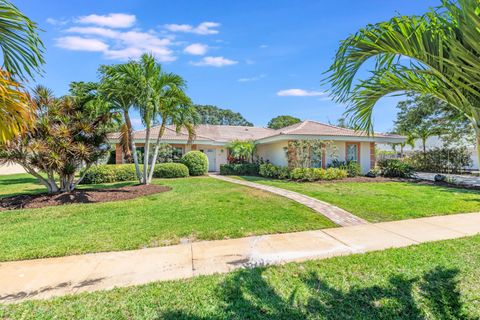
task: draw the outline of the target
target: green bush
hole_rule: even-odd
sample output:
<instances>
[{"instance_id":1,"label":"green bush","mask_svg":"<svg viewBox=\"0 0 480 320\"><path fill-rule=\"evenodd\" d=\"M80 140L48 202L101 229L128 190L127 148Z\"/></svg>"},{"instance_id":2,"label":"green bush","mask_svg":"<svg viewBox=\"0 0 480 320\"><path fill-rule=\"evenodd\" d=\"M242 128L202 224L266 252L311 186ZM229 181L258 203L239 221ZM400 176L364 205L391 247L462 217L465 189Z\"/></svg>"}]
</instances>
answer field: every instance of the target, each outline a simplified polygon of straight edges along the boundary
<instances>
[{"instance_id":1,"label":"green bush","mask_svg":"<svg viewBox=\"0 0 480 320\"><path fill-rule=\"evenodd\" d=\"M209 165L207 156L203 153L199 151L189 151L182 157L181 162L188 167L190 175L195 176L205 175L208 171L208 167Z\"/></svg>"},{"instance_id":2,"label":"green bush","mask_svg":"<svg viewBox=\"0 0 480 320\"><path fill-rule=\"evenodd\" d=\"M163 163L155 165L154 172L154 174L153 174L155 178L175 178L188 177L189 175L189 171L188 167L181 163Z\"/></svg>"},{"instance_id":3,"label":"green bush","mask_svg":"<svg viewBox=\"0 0 480 320\"><path fill-rule=\"evenodd\" d=\"M254 176L259 175L259 164L246 163L244 164L222 164L220 167L220 174L223 175L243 175Z\"/></svg>"},{"instance_id":4,"label":"green bush","mask_svg":"<svg viewBox=\"0 0 480 320\"><path fill-rule=\"evenodd\" d=\"M360 175L361 173L361 168L359 163L355 161L345 161L333 160L329 167L337 168L342 169L347 171L348 175L348 177L355 177Z\"/></svg>"},{"instance_id":5,"label":"green bush","mask_svg":"<svg viewBox=\"0 0 480 320\"><path fill-rule=\"evenodd\" d=\"M378 166L380 170L382 175L386 177L393 177L408 178L412 176L414 171L414 168L408 164L398 159L386 159L378 161Z\"/></svg>"},{"instance_id":6,"label":"green bush","mask_svg":"<svg viewBox=\"0 0 480 320\"><path fill-rule=\"evenodd\" d=\"M136 181L137 179L134 164L123 164L121 165L102 165L92 166L87 172L81 184L90 184L109 183L127 181ZM185 165L177 163L164 163L155 165L153 177L156 178L174 178L187 177L189 173L188 169Z\"/></svg>"},{"instance_id":7,"label":"green bush","mask_svg":"<svg viewBox=\"0 0 480 320\"><path fill-rule=\"evenodd\" d=\"M463 146L464 147L445 148L435 148L428 150L424 153L421 151L415 151L406 159L408 164L410 164L415 170L420 171L447 173L460 173L466 167L468 167L472 165L470 153L467 148Z\"/></svg>"},{"instance_id":8,"label":"green bush","mask_svg":"<svg viewBox=\"0 0 480 320\"><path fill-rule=\"evenodd\" d=\"M288 167L278 166L268 163L266 164L261 164L259 168L259 175L270 178L279 179L288 179L290 176L290 171Z\"/></svg>"},{"instance_id":9,"label":"green bush","mask_svg":"<svg viewBox=\"0 0 480 320\"><path fill-rule=\"evenodd\" d=\"M343 169L335 168L330 168L326 169L320 168L296 168L291 171L290 177L294 180L305 181L333 180L342 179L347 177L348 175L347 171Z\"/></svg>"}]
</instances>

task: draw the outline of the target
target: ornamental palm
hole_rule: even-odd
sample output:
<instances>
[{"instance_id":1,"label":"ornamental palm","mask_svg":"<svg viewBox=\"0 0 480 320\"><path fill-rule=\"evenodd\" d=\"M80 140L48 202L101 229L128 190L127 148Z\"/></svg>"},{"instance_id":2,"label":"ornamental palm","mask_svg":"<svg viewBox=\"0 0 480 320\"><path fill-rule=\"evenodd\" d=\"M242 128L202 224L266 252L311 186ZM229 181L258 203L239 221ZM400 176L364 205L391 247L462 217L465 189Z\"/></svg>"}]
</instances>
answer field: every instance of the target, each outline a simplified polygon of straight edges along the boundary
<instances>
[{"instance_id":1,"label":"ornamental palm","mask_svg":"<svg viewBox=\"0 0 480 320\"><path fill-rule=\"evenodd\" d=\"M2 0L0 3L0 47L3 57L3 70L0 69L0 108L0 142L4 142L22 132L30 126L33 122L34 110L29 106L28 99L19 83L15 79L22 80L32 76L34 72L40 71L40 67L44 62L42 57L43 51L43 45L36 32L37 28L36 24L18 10L14 5L7 1Z\"/></svg>"},{"instance_id":2,"label":"ornamental palm","mask_svg":"<svg viewBox=\"0 0 480 320\"><path fill-rule=\"evenodd\" d=\"M476 132L478 156L480 159L480 84L480 4L479 0L460 0L456 1L444 1L443 6L422 16L400 16L385 22L369 25L343 41L329 70L328 80L331 85L331 92L335 101L350 104L346 112L356 127L372 132L373 128L372 115L374 106L381 97L391 93L416 92L429 95L446 102L469 119ZM375 65L369 77L354 83L358 70L370 59L375 59ZM406 63L402 57L410 58Z\"/></svg>"}]
</instances>

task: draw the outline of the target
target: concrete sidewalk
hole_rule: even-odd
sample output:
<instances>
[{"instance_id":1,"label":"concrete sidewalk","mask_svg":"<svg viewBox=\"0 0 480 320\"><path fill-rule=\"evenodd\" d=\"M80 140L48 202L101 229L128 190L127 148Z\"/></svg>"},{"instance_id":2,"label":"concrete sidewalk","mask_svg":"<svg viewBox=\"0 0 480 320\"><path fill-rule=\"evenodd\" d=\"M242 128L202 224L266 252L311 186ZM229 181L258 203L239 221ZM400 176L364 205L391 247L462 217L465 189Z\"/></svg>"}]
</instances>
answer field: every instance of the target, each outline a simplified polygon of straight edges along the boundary
<instances>
[{"instance_id":1,"label":"concrete sidewalk","mask_svg":"<svg viewBox=\"0 0 480 320\"><path fill-rule=\"evenodd\" d=\"M366 224L368 222L343 209L326 202L308 196L300 193L285 189L244 180L237 179L217 174L209 174L210 177L225 181L250 187L276 194L297 202L310 208L320 214L323 215L335 223L340 226L350 226Z\"/></svg>"},{"instance_id":2,"label":"concrete sidewalk","mask_svg":"<svg viewBox=\"0 0 480 320\"><path fill-rule=\"evenodd\" d=\"M406 246L431 241L457 238L480 233L480 213L470 213L399 221L293 233L268 235L226 240L197 242L166 247L118 252L110 252L44 259L0 263L0 303L9 303L32 299L47 298L80 292L91 291L142 284L150 282L188 278L200 275L228 272L238 268L324 258Z\"/></svg>"}]
</instances>

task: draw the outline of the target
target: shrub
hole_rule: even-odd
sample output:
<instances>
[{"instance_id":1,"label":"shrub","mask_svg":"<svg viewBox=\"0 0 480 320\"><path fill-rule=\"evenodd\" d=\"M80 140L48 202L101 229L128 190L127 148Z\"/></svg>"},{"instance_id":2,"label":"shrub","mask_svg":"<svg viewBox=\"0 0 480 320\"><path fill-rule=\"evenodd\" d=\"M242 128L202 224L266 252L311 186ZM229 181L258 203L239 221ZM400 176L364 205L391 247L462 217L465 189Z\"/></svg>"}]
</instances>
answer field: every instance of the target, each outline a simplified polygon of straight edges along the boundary
<instances>
[{"instance_id":1,"label":"shrub","mask_svg":"<svg viewBox=\"0 0 480 320\"><path fill-rule=\"evenodd\" d=\"M290 176L290 171L288 167L277 166L270 163L266 163L268 164L261 164L259 167L259 174L264 177L279 179L288 179Z\"/></svg>"},{"instance_id":2,"label":"shrub","mask_svg":"<svg viewBox=\"0 0 480 320\"><path fill-rule=\"evenodd\" d=\"M290 175L293 180L306 181L330 180L342 179L347 177L348 175L347 171L343 169L335 168L330 168L326 169L320 168L296 168L291 171L291 175Z\"/></svg>"},{"instance_id":3,"label":"shrub","mask_svg":"<svg viewBox=\"0 0 480 320\"><path fill-rule=\"evenodd\" d=\"M342 169L347 171L348 175L348 177L355 177L360 175L361 173L361 168L359 164L355 161L340 161L336 159L334 160L333 160L329 166L330 167Z\"/></svg>"},{"instance_id":4,"label":"shrub","mask_svg":"<svg viewBox=\"0 0 480 320\"><path fill-rule=\"evenodd\" d=\"M81 184L92 184L107 183L127 181L133 181L137 180L134 164L123 164L121 165L101 165L93 166L88 170ZM185 165L176 163L165 163L163 164L157 164L155 167L153 177L158 178L172 178L187 177L189 173L188 169Z\"/></svg>"},{"instance_id":5,"label":"shrub","mask_svg":"<svg viewBox=\"0 0 480 320\"><path fill-rule=\"evenodd\" d=\"M208 167L209 165L207 156L203 153L199 151L190 151L185 154L182 158L181 162L188 167L190 175L195 176L205 175L208 171Z\"/></svg>"},{"instance_id":6,"label":"shrub","mask_svg":"<svg viewBox=\"0 0 480 320\"><path fill-rule=\"evenodd\" d=\"M398 159L386 159L378 161L378 166L380 169L382 175L386 177L393 177L408 178L412 176L414 171L414 168L408 164Z\"/></svg>"},{"instance_id":7,"label":"shrub","mask_svg":"<svg viewBox=\"0 0 480 320\"><path fill-rule=\"evenodd\" d=\"M245 175L254 176L259 175L259 165L257 164L245 163L247 164L222 164L220 167L220 174L223 175Z\"/></svg>"},{"instance_id":8,"label":"shrub","mask_svg":"<svg viewBox=\"0 0 480 320\"><path fill-rule=\"evenodd\" d=\"M159 164L155 165L153 176L156 178L175 178L188 177L189 175L189 171L188 167L181 163L161 163L163 164Z\"/></svg>"},{"instance_id":9,"label":"shrub","mask_svg":"<svg viewBox=\"0 0 480 320\"><path fill-rule=\"evenodd\" d=\"M456 173L461 172L463 168L471 165L471 159L469 151L466 147L459 147L455 148L435 148L428 150L424 153L421 151L417 151L410 155L406 162L419 171L425 171L446 173L451 172Z\"/></svg>"}]
</instances>

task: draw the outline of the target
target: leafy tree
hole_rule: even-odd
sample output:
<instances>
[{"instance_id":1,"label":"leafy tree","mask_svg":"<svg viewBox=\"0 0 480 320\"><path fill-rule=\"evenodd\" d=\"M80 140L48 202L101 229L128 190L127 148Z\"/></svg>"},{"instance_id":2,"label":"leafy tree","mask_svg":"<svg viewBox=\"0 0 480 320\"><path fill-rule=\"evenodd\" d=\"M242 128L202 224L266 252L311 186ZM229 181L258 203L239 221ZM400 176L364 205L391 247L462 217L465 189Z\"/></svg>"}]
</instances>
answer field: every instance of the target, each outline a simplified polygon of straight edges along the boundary
<instances>
[{"instance_id":1,"label":"leafy tree","mask_svg":"<svg viewBox=\"0 0 480 320\"><path fill-rule=\"evenodd\" d=\"M474 128L478 145L480 145L480 72L480 2L475 0L463 0L453 1L445 0L440 8L431 11L421 16L397 16L386 22L369 25L342 41L330 70L327 80L331 83L331 92L336 102L350 104L346 113L359 128L373 132L372 112L377 100L390 93L414 92L430 95L444 102L468 119ZM372 59L376 60L368 78L355 81L358 70ZM478 156L480 159L480 147L478 147Z\"/></svg>"},{"instance_id":2,"label":"leafy tree","mask_svg":"<svg viewBox=\"0 0 480 320\"><path fill-rule=\"evenodd\" d=\"M253 126L253 124L245 119L240 113L233 111L229 109L222 109L212 105L194 105L197 111L199 116L199 124L223 125L240 126Z\"/></svg>"},{"instance_id":3,"label":"leafy tree","mask_svg":"<svg viewBox=\"0 0 480 320\"><path fill-rule=\"evenodd\" d=\"M31 109L32 105L28 102L28 97L19 82L33 76L34 72L39 72L41 66L44 62L43 57L43 51L44 47L37 33L37 25L24 15L12 4L8 1L2 0L0 3L0 47L3 58L3 69L0 69L0 98L3 102L0 105L0 142L3 142L16 136L30 127L34 120L34 115L35 111Z\"/></svg>"},{"instance_id":4,"label":"leafy tree","mask_svg":"<svg viewBox=\"0 0 480 320\"><path fill-rule=\"evenodd\" d=\"M38 178L40 182L46 186L49 193L59 192L70 192L82 181L83 175L75 180L79 167L85 167L87 172L90 166L108 153L109 147L107 140L107 134L112 115L108 107L92 109L88 107L86 102L74 96L66 96L56 99L49 90L43 87L37 87L33 93L32 103L37 111L35 125L20 136L4 143L0 149L0 164L13 162L19 164L29 173ZM59 179L59 184L57 184L57 175ZM99 104L103 102L99 101L95 102Z\"/></svg>"},{"instance_id":5,"label":"leafy tree","mask_svg":"<svg viewBox=\"0 0 480 320\"><path fill-rule=\"evenodd\" d=\"M472 130L470 123L466 117L455 109L451 108L446 103L435 98L429 95L423 95L409 93L407 100L402 101L397 104L398 111L394 131L397 133L406 135L410 141L417 139L422 140L422 147L424 154L426 151L426 141L429 137L436 136L441 136L444 141L448 142L465 140L465 137L471 136Z\"/></svg>"},{"instance_id":6,"label":"leafy tree","mask_svg":"<svg viewBox=\"0 0 480 320\"><path fill-rule=\"evenodd\" d=\"M229 161L231 163L244 163L253 162L253 158L255 153L256 148L255 143L251 140L235 140L231 142L227 146L230 152Z\"/></svg>"},{"instance_id":7,"label":"leafy tree","mask_svg":"<svg viewBox=\"0 0 480 320\"><path fill-rule=\"evenodd\" d=\"M301 119L292 116L286 115L282 115L271 119L266 127L277 130L300 122L301 122Z\"/></svg>"}]
</instances>

